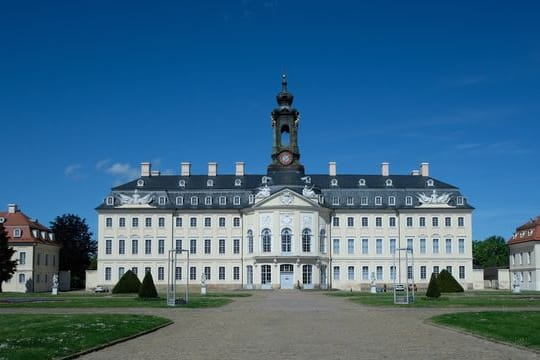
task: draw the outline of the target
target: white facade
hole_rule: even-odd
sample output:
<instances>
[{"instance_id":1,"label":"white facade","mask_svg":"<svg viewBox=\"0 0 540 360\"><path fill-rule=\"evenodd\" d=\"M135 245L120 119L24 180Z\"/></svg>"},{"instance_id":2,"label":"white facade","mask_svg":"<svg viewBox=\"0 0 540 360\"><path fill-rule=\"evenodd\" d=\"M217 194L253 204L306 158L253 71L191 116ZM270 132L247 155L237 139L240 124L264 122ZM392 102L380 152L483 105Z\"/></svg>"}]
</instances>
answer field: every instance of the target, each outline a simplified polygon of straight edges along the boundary
<instances>
[{"instance_id":1,"label":"white facade","mask_svg":"<svg viewBox=\"0 0 540 360\"><path fill-rule=\"evenodd\" d=\"M521 290L531 290L540 291L540 243L537 241L531 241L512 245L510 248L510 276L513 284L519 284Z\"/></svg>"}]
</instances>

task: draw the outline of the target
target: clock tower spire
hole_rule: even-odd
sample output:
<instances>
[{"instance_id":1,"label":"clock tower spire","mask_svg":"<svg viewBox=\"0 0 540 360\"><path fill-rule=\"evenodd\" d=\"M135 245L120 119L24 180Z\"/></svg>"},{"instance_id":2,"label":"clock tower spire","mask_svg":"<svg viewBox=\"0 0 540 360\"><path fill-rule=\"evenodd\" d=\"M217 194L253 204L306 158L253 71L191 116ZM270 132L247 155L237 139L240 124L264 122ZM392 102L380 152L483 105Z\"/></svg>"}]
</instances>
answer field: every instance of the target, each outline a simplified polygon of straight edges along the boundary
<instances>
[{"instance_id":1,"label":"clock tower spire","mask_svg":"<svg viewBox=\"0 0 540 360\"><path fill-rule=\"evenodd\" d=\"M287 78L284 73L282 76L282 86L281 90L276 96L278 106L271 112L271 117L273 132L272 162L268 167L268 172L281 171L293 171L304 174L304 166L299 162L300 154L298 144L298 129L300 117L299 112L292 106L293 100L293 95L287 91Z\"/></svg>"}]
</instances>

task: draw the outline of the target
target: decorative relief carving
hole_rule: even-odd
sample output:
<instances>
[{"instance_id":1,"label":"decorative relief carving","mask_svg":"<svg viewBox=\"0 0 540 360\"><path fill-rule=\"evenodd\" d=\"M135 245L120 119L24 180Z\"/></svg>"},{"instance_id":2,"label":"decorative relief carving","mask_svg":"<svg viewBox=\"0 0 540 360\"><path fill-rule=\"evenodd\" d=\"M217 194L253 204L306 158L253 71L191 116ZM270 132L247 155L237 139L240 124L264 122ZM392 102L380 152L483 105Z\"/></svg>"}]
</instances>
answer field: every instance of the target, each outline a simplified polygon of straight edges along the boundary
<instances>
[{"instance_id":1,"label":"decorative relief carving","mask_svg":"<svg viewBox=\"0 0 540 360\"><path fill-rule=\"evenodd\" d=\"M280 218L280 222L281 226L292 226L293 221L293 217L292 214L281 214Z\"/></svg>"},{"instance_id":2,"label":"decorative relief carving","mask_svg":"<svg viewBox=\"0 0 540 360\"><path fill-rule=\"evenodd\" d=\"M310 214L302 214L301 222L302 224L302 228L311 228L313 224L313 216Z\"/></svg>"},{"instance_id":3,"label":"decorative relief carving","mask_svg":"<svg viewBox=\"0 0 540 360\"><path fill-rule=\"evenodd\" d=\"M293 198L292 194L288 191L284 193L283 193L280 198L281 203L285 205L291 205L293 202Z\"/></svg>"},{"instance_id":4,"label":"decorative relief carving","mask_svg":"<svg viewBox=\"0 0 540 360\"><path fill-rule=\"evenodd\" d=\"M420 206L428 207L433 206L438 206L442 205L445 206L449 206L448 203L451 199L451 193L443 193L442 195L438 195L435 189L433 192L429 196L424 193L419 193L418 192L417 197L421 205Z\"/></svg>"},{"instance_id":5,"label":"decorative relief carving","mask_svg":"<svg viewBox=\"0 0 540 360\"><path fill-rule=\"evenodd\" d=\"M260 222L261 228L271 228L272 226L272 214L260 214Z\"/></svg>"},{"instance_id":6,"label":"decorative relief carving","mask_svg":"<svg viewBox=\"0 0 540 360\"><path fill-rule=\"evenodd\" d=\"M117 194L118 197L121 205L147 205L151 203L153 199L153 193L150 193L144 196L141 196L138 192L138 190L135 190L132 196L121 194Z\"/></svg>"}]
</instances>

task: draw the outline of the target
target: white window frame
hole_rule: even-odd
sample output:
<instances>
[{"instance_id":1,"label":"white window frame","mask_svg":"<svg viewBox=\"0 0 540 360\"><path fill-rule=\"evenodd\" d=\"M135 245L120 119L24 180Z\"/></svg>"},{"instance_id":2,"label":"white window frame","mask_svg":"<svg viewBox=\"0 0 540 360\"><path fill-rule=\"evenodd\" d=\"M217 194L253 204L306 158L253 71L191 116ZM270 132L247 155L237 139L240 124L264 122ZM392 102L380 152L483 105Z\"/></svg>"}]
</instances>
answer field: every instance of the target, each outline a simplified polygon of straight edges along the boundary
<instances>
[{"instance_id":1,"label":"white window frame","mask_svg":"<svg viewBox=\"0 0 540 360\"><path fill-rule=\"evenodd\" d=\"M190 201L191 205L195 205L194 206L198 205L198 197L196 196L191 196Z\"/></svg>"}]
</instances>

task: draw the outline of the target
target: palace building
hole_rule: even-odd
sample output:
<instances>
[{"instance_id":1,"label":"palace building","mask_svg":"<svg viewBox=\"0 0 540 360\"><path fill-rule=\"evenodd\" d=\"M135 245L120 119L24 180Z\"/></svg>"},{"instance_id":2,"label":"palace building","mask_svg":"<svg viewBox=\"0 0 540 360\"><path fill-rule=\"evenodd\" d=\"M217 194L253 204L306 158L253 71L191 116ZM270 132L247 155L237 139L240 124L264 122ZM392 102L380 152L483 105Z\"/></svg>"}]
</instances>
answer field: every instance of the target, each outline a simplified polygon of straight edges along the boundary
<instances>
[{"instance_id":1,"label":"palace building","mask_svg":"<svg viewBox=\"0 0 540 360\"><path fill-rule=\"evenodd\" d=\"M209 288L283 289L302 288L366 289L372 285L392 287L398 275L401 283L414 281L420 288L427 286L431 274L447 268L465 288L472 288L472 207L457 187L430 176L429 163L422 163L419 169L407 175L391 175L388 163L382 163L381 174L339 174L335 162L330 162L327 174L309 174L300 161L299 134L299 113L293 106L293 95L288 91L286 77L282 76L282 89L277 95L277 107L271 112L273 141L270 164L264 174L246 174L244 162L236 162L234 174L218 174L217 163L208 163L208 174L192 174L189 162L181 162L180 175L163 175L152 169L150 163L142 163L140 178L113 188L98 207L98 270L87 281L87 287L101 285L112 287L126 270L133 270L142 279L146 271L151 271L156 285L164 287L168 284L168 254L173 248L189 251L189 267L185 252L179 253L174 275L177 281L188 279L197 285L204 274ZM404 280L394 260L395 249L409 249Z\"/></svg>"}]
</instances>

